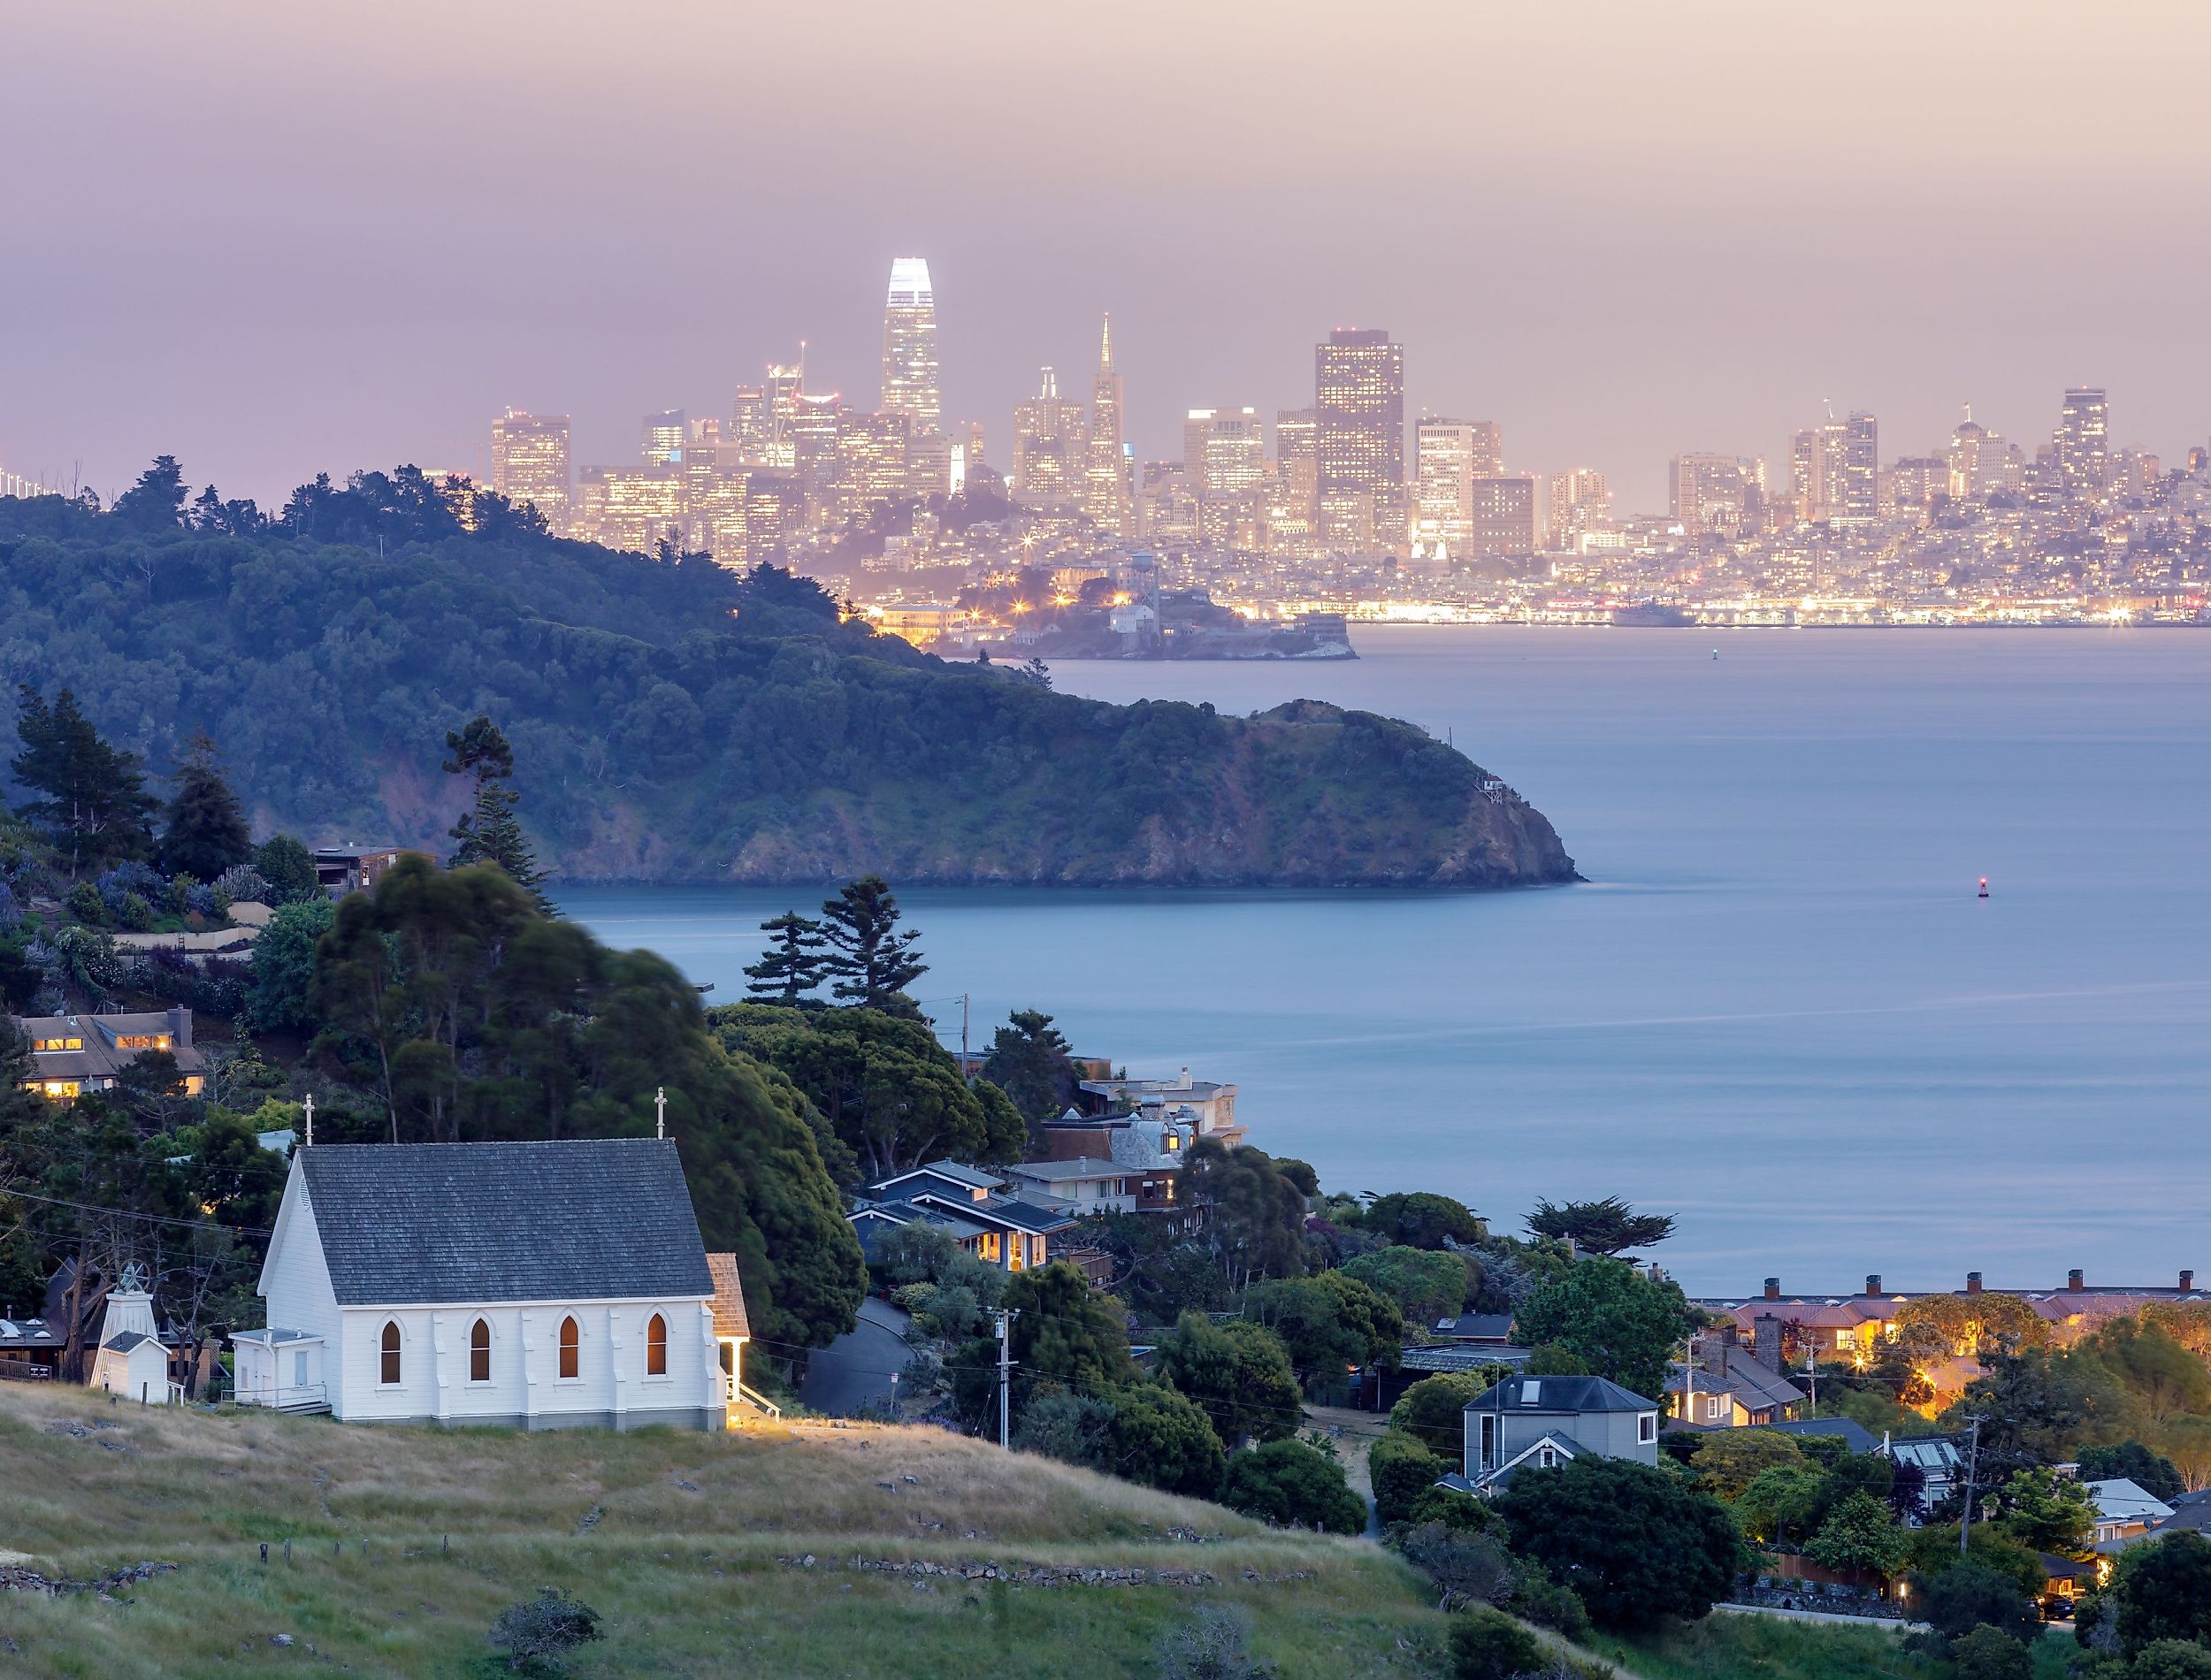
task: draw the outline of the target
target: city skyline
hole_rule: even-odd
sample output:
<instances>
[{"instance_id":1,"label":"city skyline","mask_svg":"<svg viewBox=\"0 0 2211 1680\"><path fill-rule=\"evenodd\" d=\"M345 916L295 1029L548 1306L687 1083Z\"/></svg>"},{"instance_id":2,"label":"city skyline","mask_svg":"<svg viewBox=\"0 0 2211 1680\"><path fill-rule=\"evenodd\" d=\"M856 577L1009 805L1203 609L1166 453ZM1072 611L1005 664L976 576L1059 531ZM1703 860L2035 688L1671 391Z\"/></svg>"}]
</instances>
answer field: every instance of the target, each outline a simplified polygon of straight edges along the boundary
<instances>
[{"instance_id":1,"label":"city skyline","mask_svg":"<svg viewBox=\"0 0 2211 1680\"><path fill-rule=\"evenodd\" d=\"M986 4L932 20L867 5L861 19L641 7L612 30L591 6L483 4L463 19L401 0L375 33L219 0L185 19L152 6L24 15L0 77L0 138L20 164L12 215L18 256L0 283L0 469L120 488L154 452L179 453L200 481L266 498L322 470L459 456L503 407L574 415L578 460L621 459L638 416L669 405L723 413L732 378L809 340L818 384L865 401L879 385L883 261L925 251L936 282L945 412L998 416L1044 366L1087 369L1099 314L1113 311L1128 437L1144 458L1168 455L1188 405L1304 406L1302 350L1333 325L1382 323L1406 348L1406 409L1501 421L1512 460L1547 472L1594 464L1629 508L1662 506L1670 457L1689 450L1775 459L1822 400L1878 413L1889 438L1932 447L1966 404L2008 435L2039 431L2044 392L2085 383L2125 393L2112 439L2175 455L2201 435L2211 346L2184 331L2207 251L2185 73L2211 42L2200 10L2146 4L2125 30L2054 5L1856 8L1849 26L1743 5L1593 6L1563 22L1535 8L1381 5L1359 22L1398 73L1346 87L1326 71L1341 18L1322 7L1127 8L1104 30ZM1197 110L1264 139L1258 165L1208 164L1188 132ZM425 57L395 44L433 24L444 49ZM735 101L715 84L738 64L761 68Z\"/></svg>"}]
</instances>

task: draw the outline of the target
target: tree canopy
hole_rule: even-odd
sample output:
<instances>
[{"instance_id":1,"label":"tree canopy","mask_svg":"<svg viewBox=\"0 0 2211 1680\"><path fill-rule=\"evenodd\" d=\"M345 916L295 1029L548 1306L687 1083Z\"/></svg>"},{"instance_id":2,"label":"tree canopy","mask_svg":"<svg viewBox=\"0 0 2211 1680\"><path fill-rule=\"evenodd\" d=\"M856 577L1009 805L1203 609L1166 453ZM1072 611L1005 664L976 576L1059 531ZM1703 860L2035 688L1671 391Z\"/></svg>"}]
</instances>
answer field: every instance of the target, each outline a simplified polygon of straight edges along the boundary
<instances>
[{"instance_id":1,"label":"tree canopy","mask_svg":"<svg viewBox=\"0 0 2211 1680\"><path fill-rule=\"evenodd\" d=\"M1733 1522L1718 1500L1690 1491L1662 1471L1630 1461L1589 1455L1548 1469L1522 1469L1497 1502L1516 1553L1540 1562L1557 1580L1579 1594L1597 1623L1618 1626L1644 1626L1666 1616L1702 1618L1733 1585L1740 1542Z\"/></svg>"},{"instance_id":2,"label":"tree canopy","mask_svg":"<svg viewBox=\"0 0 2211 1680\"><path fill-rule=\"evenodd\" d=\"M1613 1256L1633 1249L1649 1247L1669 1239L1676 1225L1672 1216L1637 1214L1628 1203L1616 1196L1596 1201L1555 1204L1543 1199L1527 1217L1527 1228L1534 1236L1572 1241L1580 1253Z\"/></svg>"},{"instance_id":3,"label":"tree canopy","mask_svg":"<svg viewBox=\"0 0 2211 1680\"><path fill-rule=\"evenodd\" d=\"M1672 1351L1697 1323L1677 1284L1653 1281L1618 1258L1593 1258L1578 1263L1562 1277L1539 1286L1515 1312L1515 1332L1526 1344L1555 1344L1588 1363L1591 1371L1653 1401L1662 1396Z\"/></svg>"}]
</instances>

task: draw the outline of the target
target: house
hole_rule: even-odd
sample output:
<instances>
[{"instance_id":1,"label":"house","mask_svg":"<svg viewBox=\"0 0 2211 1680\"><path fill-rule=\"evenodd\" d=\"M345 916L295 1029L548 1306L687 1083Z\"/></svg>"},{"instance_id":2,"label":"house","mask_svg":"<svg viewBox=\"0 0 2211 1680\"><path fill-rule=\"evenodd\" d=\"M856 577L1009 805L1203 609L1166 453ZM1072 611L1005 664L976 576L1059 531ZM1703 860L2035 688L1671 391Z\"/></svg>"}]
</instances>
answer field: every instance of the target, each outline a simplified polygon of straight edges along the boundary
<instances>
[{"instance_id":1,"label":"house","mask_svg":"<svg viewBox=\"0 0 2211 1680\"><path fill-rule=\"evenodd\" d=\"M302 1145L295 1149L257 1291L266 1300L268 1328L233 1333L238 1401L293 1410L326 1410L343 1420L447 1422L521 1427L724 1427L738 1375L723 1294L704 1249L675 1142L656 1138L425 1145Z\"/></svg>"},{"instance_id":2,"label":"house","mask_svg":"<svg viewBox=\"0 0 2211 1680\"><path fill-rule=\"evenodd\" d=\"M174 1057L187 1095L196 1096L204 1089L206 1062L193 1043L193 1012L179 1005L161 1012L11 1018L17 1031L30 1041L34 1076L24 1085L54 1101L72 1101L84 1092L111 1089L122 1071L147 1051L167 1051Z\"/></svg>"},{"instance_id":3,"label":"house","mask_svg":"<svg viewBox=\"0 0 2211 1680\"><path fill-rule=\"evenodd\" d=\"M1076 1221L1068 1204L1009 1193L1005 1180L951 1160L939 1160L897 1173L871 1184L848 1216L866 1249L889 1231L918 1222L942 1228L960 1247L983 1261L1013 1271L1039 1268L1051 1263L1051 1239L1070 1230Z\"/></svg>"},{"instance_id":4,"label":"house","mask_svg":"<svg viewBox=\"0 0 2211 1680\"><path fill-rule=\"evenodd\" d=\"M1108 1159L1082 1157L1074 1159L1024 1163L1005 1169L1010 1186L1021 1192L1066 1203L1072 1212L1081 1216L1137 1211L1139 1174Z\"/></svg>"},{"instance_id":5,"label":"house","mask_svg":"<svg viewBox=\"0 0 2211 1680\"><path fill-rule=\"evenodd\" d=\"M1460 1345L1502 1348L1509 1346L1511 1340L1511 1321L1510 1314L1461 1314L1436 1319L1431 1330L1435 1340Z\"/></svg>"},{"instance_id":6,"label":"house","mask_svg":"<svg viewBox=\"0 0 2211 1680\"><path fill-rule=\"evenodd\" d=\"M1505 1486L1523 1467L1547 1467L1587 1455L1624 1459L1655 1467L1657 1462L1658 1405L1606 1379L1591 1376L1519 1376L1502 1380L1465 1405L1463 1469L1441 1485L1487 1496Z\"/></svg>"},{"instance_id":7,"label":"house","mask_svg":"<svg viewBox=\"0 0 2211 1680\"><path fill-rule=\"evenodd\" d=\"M1758 1357L1748 1356L1738 1342L1734 1325L1730 1325L1707 1341L1710 1348L1702 1369L1694 1363L1672 1366L1665 1385L1668 1416L1684 1427L1702 1429L1770 1425L1799 1417L1807 1394L1763 1359L1768 1349L1778 1353L1779 1339L1771 1337Z\"/></svg>"},{"instance_id":8,"label":"house","mask_svg":"<svg viewBox=\"0 0 2211 1680\"><path fill-rule=\"evenodd\" d=\"M1533 1351L1524 1347L1489 1344L1424 1343L1403 1345L1396 1368L1370 1367L1355 1386L1353 1404L1386 1411L1415 1383L1437 1374L1478 1373L1500 1368L1516 1371L1526 1365Z\"/></svg>"},{"instance_id":9,"label":"house","mask_svg":"<svg viewBox=\"0 0 2211 1680\"><path fill-rule=\"evenodd\" d=\"M1185 1066L1175 1079L1099 1079L1082 1081L1078 1088L1084 1109L1094 1117L1128 1111L1152 1119L1174 1118L1184 1120L1198 1137L1215 1138L1232 1148L1243 1142L1248 1130L1236 1119L1236 1085L1194 1079Z\"/></svg>"},{"instance_id":10,"label":"house","mask_svg":"<svg viewBox=\"0 0 2211 1680\"><path fill-rule=\"evenodd\" d=\"M1057 1119L1045 1120L1039 1126L1042 1160L1029 1165L1097 1158L1112 1162L1128 1181L1126 1192L1135 1212L1165 1213L1175 1211L1182 1152L1197 1135L1195 1116L1171 1117L1163 1111L1086 1116L1071 1108Z\"/></svg>"},{"instance_id":11,"label":"house","mask_svg":"<svg viewBox=\"0 0 2211 1680\"><path fill-rule=\"evenodd\" d=\"M1931 1510L1947 1496L1955 1482L1963 1475L1964 1460L1954 1438L1938 1436L1922 1438L1885 1439L1879 1450L1897 1466L1909 1465L1918 1470L1923 1477L1923 1495L1926 1508Z\"/></svg>"},{"instance_id":12,"label":"house","mask_svg":"<svg viewBox=\"0 0 2211 1680\"><path fill-rule=\"evenodd\" d=\"M2151 1538L2161 1538L2169 1534L2185 1531L2211 1536L2211 1488L2179 1494L2169 1502L2173 1514L2153 1524L2150 1532Z\"/></svg>"},{"instance_id":13,"label":"house","mask_svg":"<svg viewBox=\"0 0 2211 1680\"><path fill-rule=\"evenodd\" d=\"M2100 1554L2114 1554L2143 1539L2153 1528L2176 1516L2176 1508L2128 1478L2114 1478L2084 1483L2096 1509L2092 1549Z\"/></svg>"},{"instance_id":14,"label":"house","mask_svg":"<svg viewBox=\"0 0 2211 1680\"><path fill-rule=\"evenodd\" d=\"M1880 1452L1881 1445L1868 1430L1853 1419L1845 1417L1784 1419L1768 1426L1779 1433L1796 1437L1812 1436L1841 1439L1851 1455L1863 1455Z\"/></svg>"},{"instance_id":15,"label":"house","mask_svg":"<svg viewBox=\"0 0 2211 1680\"><path fill-rule=\"evenodd\" d=\"M360 846L348 843L343 845L317 848L313 856L318 883L332 898L342 898L355 890L371 890L402 854L401 848L390 845Z\"/></svg>"}]
</instances>

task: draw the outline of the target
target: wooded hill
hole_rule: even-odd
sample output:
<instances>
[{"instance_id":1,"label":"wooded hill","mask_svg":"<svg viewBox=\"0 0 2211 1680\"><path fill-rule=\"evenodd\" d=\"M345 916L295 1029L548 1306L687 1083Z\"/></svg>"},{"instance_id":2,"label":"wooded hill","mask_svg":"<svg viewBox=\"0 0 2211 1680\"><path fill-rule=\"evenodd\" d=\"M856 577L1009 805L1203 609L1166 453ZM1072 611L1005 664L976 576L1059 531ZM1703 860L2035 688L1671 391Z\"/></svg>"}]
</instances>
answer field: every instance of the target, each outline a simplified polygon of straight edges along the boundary
<instances>
[{"instance_id":1,"label":"wooded hill","mask_svg":"<svg viewBox=\"0 0 2211 1680\"><path fill-rule=\"evenodd\" d=\"M810 882L879 872L899 884L970 882L1509 886L1572 880L1572 862L1540 813L1491 789L1480 767L1411 725L1307 701L1242 720L1178 702L1116 706L1060 694L1006 668L944 661L850 622L814 583L768 568L740 577L702 556L624 554L547 536L533 515L478 493L465 530L447 494L411 469L303 486L276 516L208 494L187 506L180 473L161 462L109 511L57 498L0 501L0 681L73 690L102 730L162 770L201 729L221 742L258 830L423 846L440 840L462 795L438 769L446 733L479 713L496 718L514 745L523 812L551 869L568 879Z\"/></svg>"}]
</instances>

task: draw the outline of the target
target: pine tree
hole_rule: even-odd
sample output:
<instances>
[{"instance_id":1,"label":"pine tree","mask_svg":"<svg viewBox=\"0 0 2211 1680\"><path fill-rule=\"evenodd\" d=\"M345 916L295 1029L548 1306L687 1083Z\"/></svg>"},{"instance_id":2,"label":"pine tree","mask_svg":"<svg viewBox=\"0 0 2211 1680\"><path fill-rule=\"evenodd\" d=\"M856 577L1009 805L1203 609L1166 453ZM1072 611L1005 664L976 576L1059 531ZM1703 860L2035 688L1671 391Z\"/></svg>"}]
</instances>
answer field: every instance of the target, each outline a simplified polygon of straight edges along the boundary
<instances>
[{"instance_id":1,"label":"pine tree","mask_svg":"<svg viewBox=\"0 0 2211 1680\"><path fill-rule=\"evenodd\" d=\"M142 767L135 755L111 746L99 737L68 689L61 689L51 706L28 684L19 687L18 733L25 749L10 762L11 772L20 784L47 797L25 806L21 813L41 825L56 849L67 856L73 880L80 869L147 857L152 849L149 820L157 803L145 790Z\"/></svg>"},{"instance_id":2,"label":"pine tree","mask_svg":"<svg viewBox=\"0 0 2211 1680\"><path fill-rule=\"evenodd\" d=\"M215 742L203 731L194 735L177 771L175 791L166 808L159 853L160 866L166 873L188 874L199 882L212 882L234 865L249 861L254 857L250 833L241 805L225 777Z\"/></svg>"},{"instance_id":3,"label":"pine tree","mask_svg":"<svg viewBox=\"0 0 2211 1680\"><path fill-rule=\"evenodd\" d=\"M479 714L462 731L447 733L447 747L451 756L442 765L447 774L472 775L476 781L472 806L448 832L457 847L448 866L454 868L485 863L496 865L529 893L541 914L553 915L555 909L541 890L546 873L537 865L532 848L516 815L520 796L506 784L515 772L511 745L487 716Z\"/></svg>"},{"instance_id":4,"label":"pine tree","mask_svg":"<svg viewBox=\"0 0 2211 1680\"><path fill-rule=\"evenodd\" d=\"M822 963L837 997L860 1007L909 1015L919 1013L904 989L928 970L914 947L920 936L918 931L895 932L901 913L886 882L880 876L869 875L844 886L838 897L824 903L822 934L830 951Z\"/></svg>"},{"instance_id":5,"label":"pine tree","mask_svg":"<svg viewBox=\"0 0 2211 1680\"><path fill-rule=\"evenodd\" d=\"M770 935L772 942L758 963L747 966L743 972L748 976L747 995L794 1006L822 984L825 976L824 941L822 924L788 912L761 924L761 930Z\"/></svg>"}]
</instances>

